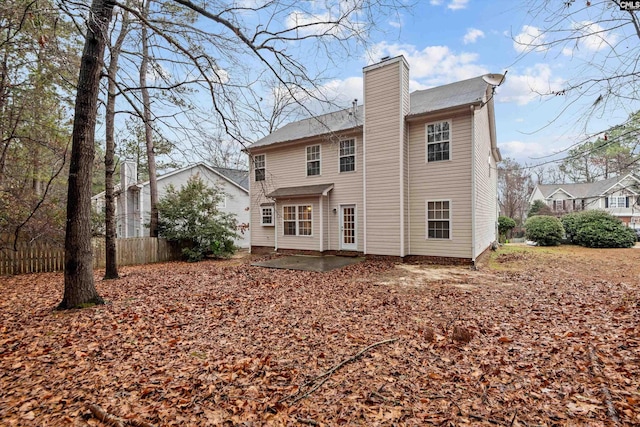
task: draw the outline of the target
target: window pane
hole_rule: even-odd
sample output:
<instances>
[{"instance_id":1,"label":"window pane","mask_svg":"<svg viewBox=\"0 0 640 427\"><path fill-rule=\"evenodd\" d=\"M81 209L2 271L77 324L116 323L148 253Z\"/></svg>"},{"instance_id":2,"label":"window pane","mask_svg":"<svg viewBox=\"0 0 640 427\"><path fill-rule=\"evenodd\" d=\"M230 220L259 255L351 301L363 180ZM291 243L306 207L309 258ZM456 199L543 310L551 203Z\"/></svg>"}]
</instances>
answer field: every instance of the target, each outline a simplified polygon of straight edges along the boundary
<instances>
[{"instance_id":1,"label":"window pane","mask_svg":"<svg viewBox=\"0 0 640 427\"><path fill-rule=\"evenodd\" d=\"M311 161L307 163L307 175L309 176L320 175L320 162L318 161Z\"/></svg>"},{"instance_id":2,"label":"window pane","mask_svg":"<svg viewBox=\"0 0 640 427\"><path fill-rule=\"evenodd\" d=\"M291 235L295 236L296 234L296 223L294 222L285 221L284 224L284 235Z\"/></svg>"},{"instance_id":3,"label":"window pane","mask_svg":"<svg viewBox=\"0 0 640 427\"><path fill-rule=\"evenodd\" d=\"M355 169L355 161L354 156L348 156L346 157L341 157L340 160L340 172L347 172L354 171Z\"/></svg>"},{"instance_id":4,"label":"window pane","mask_svg":"<svg viewBox=\"0 0 640 427\"><path fill-rule=\"evenodd\" d=\"M296 207L294 206L285 206L283 209L283 217L285 221L294 221L296 218Z\"/></svg>"},{"instance_id":5,"label":"window pane","mask_svg":"<svg viewBox=\"0 0 640 427\"><path fill-rule=\"evenodd\" d=\"M265 179L265 169L256 169L255 172L255 181L264 181Z\"/></svg>"},{"instance_id":6,"label":"window pane","mask_svg":"<svg viewBox=\"0 0 640 427\"><path fill-rule=\"evenodd\" d=\"M298 219L303 220L311 220L312 218L312 207L307 205L308 206L299 206L298 209L299 209L298 214Z\"/></svg>"}]
</instances>

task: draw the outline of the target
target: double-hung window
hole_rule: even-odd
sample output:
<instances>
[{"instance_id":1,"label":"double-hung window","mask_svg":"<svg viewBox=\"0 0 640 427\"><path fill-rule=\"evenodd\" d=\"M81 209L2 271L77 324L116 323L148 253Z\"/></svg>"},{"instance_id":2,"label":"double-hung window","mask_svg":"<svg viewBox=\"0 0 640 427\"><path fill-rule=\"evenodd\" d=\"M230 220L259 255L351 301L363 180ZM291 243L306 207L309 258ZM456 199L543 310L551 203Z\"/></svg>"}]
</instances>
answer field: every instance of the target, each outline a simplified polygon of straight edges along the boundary
<instances>
[{"instance_id":1,"label":"double-hung window","mask_svg":"<svg viewBox=\"0 0 640 427\"><path fill-rule=\"evenodd\" d=\"M307 172L307 176L311 176L320 175L321 164L321 158L320 145L315 145L306 147Z\"/></svg>"},{"instance_id":2,"label":"double-hung window","mask_svg":"<svg viewBox=\"0 0 640 427\"><path fill-rule=\"evenodd\" d=\"M427 140L427 162L441 161L450 159L450 144L451 140L450 125L450 121L443 121L441 122L427 124L426 128Z\"/></svg>"},{"instance_id":3,"label":"double-hung window","mask_svg":"<svg viewBox=\"0 0 640 427\"><path fill-rule=\"evenodd\" d=\"M298 206L283 206L283 232L285 236L312 236L312 205L300 205Z\"/></svg>"},{"instance_id":4,"label":"double-hung window","mask_svg":"<svg viewBox=\"0 0 640 427\"><path fill-rule=\"evenodd\" d=\"M451 235L451 218L450 201L427 201L427 239L450 239Z\"/></svg>"},{"instance_id":5,"label":"double-hung window","mask_svg":"<svg viewBox=\"0 0 640 427\"><path fill-rule=\"evenodd\" d=\"M274 211L272 206L264 206L262 207L261 208L261 225L266 226L274 226Z\"/></svg>"},{"instance_id":6,"label":"double-hung window","mask_svg":"<svg viewBox=\"0 0 640 427\"><path fill-rule=\"evenodd\" d=\"M339 154L340 172L350 172L355 170L355 142L354 138L349 140L340 141Z\"/></svg>"},{"instance_id":7,"label":"double-hung window","mask_svg":"<svg viewBox=\"0 0 640 427\"><path fill-rule=\"evenodd\" d=\"M255 181L264 181L266 173L266 155L263 154L259 155L254 155L254 167Z\"/></svg>"},{"instance_id":8,"label":"double-hung window","mask_svg":"<svg viewBox=\"0 0 640 427\"><path fill-rule=\"evenodd\" d=\"M627 200L626 196L609 196L608 199L608 208L625 208L627 205Z\"/></svg>"}]
</instances>

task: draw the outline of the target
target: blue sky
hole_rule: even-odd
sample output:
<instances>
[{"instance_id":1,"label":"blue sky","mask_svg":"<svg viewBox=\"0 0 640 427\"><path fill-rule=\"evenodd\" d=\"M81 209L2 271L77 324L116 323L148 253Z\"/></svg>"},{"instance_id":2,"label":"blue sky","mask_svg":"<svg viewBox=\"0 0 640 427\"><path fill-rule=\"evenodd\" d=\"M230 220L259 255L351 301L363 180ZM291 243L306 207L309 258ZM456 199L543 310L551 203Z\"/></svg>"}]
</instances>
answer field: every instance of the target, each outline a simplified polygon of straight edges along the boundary
<instances>
[{"instance_id":1,"label":"blue sky","mask_svg":"<svg viewBox=\"0 0 640 427\"><path fill-rule=\"evenodd\" d=\"M514 42L514 38L524 43L542 36L535 20L527 14L527 2L471 0L422 0L409 10L391 18L380 26L381 32L374 34L370 50L364 55L352 59L335 71L335 79L325 85L343 96L345 107L352 98L362 99L362 67L385 56L404 55L410 64L411 90L427 88L488 73L507 73L506 81L496 92L496 116L500 149L503 155L531 165L536 165L551 160L548 156L574 144L583 139L586 133L592 134L624 120L635 106L628 106L610 110L601 116L594 115L585 120L585 109L594 102L597 94L579 99L560 96L543 98L536 93L562 89L566 83L585 71L582 67L585 59L596 58L604 50L605 42L620 40L620 35L605 32L600 36L582 41L573 49L559 47L552 49L538 49L527 53L525 47ZM581 22L596 22L595 9L585 11Z\"/></svg>"}]
</instances>

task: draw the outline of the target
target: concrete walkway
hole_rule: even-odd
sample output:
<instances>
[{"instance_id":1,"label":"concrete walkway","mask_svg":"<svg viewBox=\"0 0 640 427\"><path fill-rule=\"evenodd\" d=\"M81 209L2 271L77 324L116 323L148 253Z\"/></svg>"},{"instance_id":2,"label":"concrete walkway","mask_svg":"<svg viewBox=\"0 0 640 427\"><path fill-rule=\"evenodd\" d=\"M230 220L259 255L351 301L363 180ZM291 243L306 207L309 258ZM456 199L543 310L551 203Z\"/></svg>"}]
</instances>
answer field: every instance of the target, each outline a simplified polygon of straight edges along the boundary
<instances>
[{"instance_id":1,"label":"concrete walkway","mask_svg":"<svg viewBox=\"0 0 640 427\"><path fill-rule=\"evenodd\" d=\"M253 263L250 265L269 268L324 272L360 262L364 260L364 257L322 256L290 255L292 256L284 256L265 261Z\"/></svg>"}]
</instances>

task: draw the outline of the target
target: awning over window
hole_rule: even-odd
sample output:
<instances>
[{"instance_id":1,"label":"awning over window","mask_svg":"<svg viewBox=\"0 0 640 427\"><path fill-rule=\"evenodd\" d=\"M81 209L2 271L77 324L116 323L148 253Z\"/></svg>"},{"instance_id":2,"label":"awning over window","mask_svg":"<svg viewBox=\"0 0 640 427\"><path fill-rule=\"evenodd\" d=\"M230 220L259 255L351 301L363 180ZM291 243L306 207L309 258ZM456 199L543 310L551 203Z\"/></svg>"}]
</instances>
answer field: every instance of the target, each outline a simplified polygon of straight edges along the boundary
<instances>
[{"instance_id":1,"label":"awning over window","mask_svg":"<svg viewBox=\"0 0 640 427\"><path fill-rule=\"evenodd\" d=\"M275 199L288 198L328 195L328 192L334 188L334 183L329 184L323 184L303 186L279 188L272 192L266 195L269 198Z\"/></svg>"}]
</instances>

